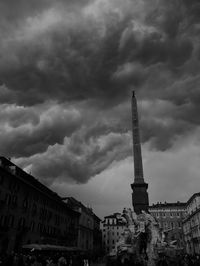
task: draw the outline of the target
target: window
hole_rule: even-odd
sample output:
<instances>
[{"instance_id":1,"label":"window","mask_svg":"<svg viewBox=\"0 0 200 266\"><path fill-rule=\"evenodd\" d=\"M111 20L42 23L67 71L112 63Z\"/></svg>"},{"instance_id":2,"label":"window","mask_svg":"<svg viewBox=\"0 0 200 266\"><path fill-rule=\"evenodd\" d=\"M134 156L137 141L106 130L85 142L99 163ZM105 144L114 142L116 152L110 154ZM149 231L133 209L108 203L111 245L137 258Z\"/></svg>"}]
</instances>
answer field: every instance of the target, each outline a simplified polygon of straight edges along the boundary
<instances>
[{"instance_id":1,"label":"window","mask_svg":"<svg viewBox=\"0 0 200 266\"><path fill-rule=\"evenodd\" d=\"M14 216L13 215L9 215L8 220L8 225L9 227L13 227L14 223Z\"/></svg>"},{"instance_id":2,"label":"window","mask_svg":"<svg viewBox=\"0 0 200 266\"><path fill-rule=\"evenodd\" d=\"M38 232L41 232L42 230L42 224L40 223L39 222L37 228Z\"/></svg>"},{"instance_id":3,"label":"window","mask_svg":"<svg viewBox=\"0 0 200 266\"><path fill-rule=\"evenodd\" d=\"M17 182L15 181L10 181L9 188L10 190L14 192L18 192L19 190L19 186Z\"/></svg>"},{"instance_id":4,"label":"window","mask_svg":"<svg viewBox=\"0 0 200 266\"><path fill-rule=\"evenodd\" d=\"M52 216L53 216L51 211L48 211L48 221L51 220ZM105 230L104 228L103 230ZM66 221L66 223L67 223L67 222Z\"/></svg>"},{"instance_id":5,"label":"window","mask_svg":"<svg viewBox=\"0 0 200 266\"><path fill-rule=\"evenodd\" d=\"M7 193L5 199L6 204L9 206L11 202L11 195Z\"/></svg>"},{"instance_id":6,"label":"window","mask_svg":"<svg viewBox=\"0 0 200 266\"><path fill-rule=\"evenodd\" d=\"M115 244L115 241L113 239L112 243Z\"/></svg>"},{"instance_id":7,"label":"window","mask_svg":"<svg viewBox=\"0 0 200 266\"><path fill-rule=\"evenodd\" d=\"M26 197L23 202L23 209L26 210L27 210L28 206L28 199Z\"/></svg>"},{"instance_id":8,"label":"window","mask_svg":"<svg viewBox=\"0 0 200 266\"><path fill-rule=\"evenodd\" d=\"M18 196L14 195L12 197L12 205L13 207L17 206L17 197Z\"/></svg>"},{"instance_id":9,"label":"window","mask_svg":"<svg viewBox=\"0 0 200 266\"><path fill-rule=\"evenodd\" d=\"M31 232L34 232L35 222L33 220L30 225L30 228Z\"/></svg>"},{"instance_id":10,"label":"window","mask_svg":"<svg viewBox=\"0 0 200 266\"><path fill-rule=\"evenodd\" d=\"M32 216L34 216L37 212L37 207L36 203L34 203L32 209Z\"/></svg>"},{"instance_id":11,"label":"window","mask_svg":"<svg viewBox=\"0 0 200 266\"><path fill-rule=\"evenodd\" d=\"M33 199L36 203L37 202L39 201L39 197L38 194L34 194Z\"/></svg>"},{"instance_id":12,"label":"window","mask_svg":"<svg viewBox=\"0 0 200 266\"><path fill-rule=\"evenodd\" d=\"M8 223L7 219L8 221L8 217L3 215L0 217L0 224L2 227L7 226L7 221Z\"/></svg>"},{"instance_id":13,"label":"window","mask_svg":"<svg viewBox=\"0 0 200 266\"><path fill-rule=\"evenodd\" d=\"M44 209L42 208L40 208L39 215L39 219L42 220L43 218L44 213Z\"/></svg>"}]
</instances>

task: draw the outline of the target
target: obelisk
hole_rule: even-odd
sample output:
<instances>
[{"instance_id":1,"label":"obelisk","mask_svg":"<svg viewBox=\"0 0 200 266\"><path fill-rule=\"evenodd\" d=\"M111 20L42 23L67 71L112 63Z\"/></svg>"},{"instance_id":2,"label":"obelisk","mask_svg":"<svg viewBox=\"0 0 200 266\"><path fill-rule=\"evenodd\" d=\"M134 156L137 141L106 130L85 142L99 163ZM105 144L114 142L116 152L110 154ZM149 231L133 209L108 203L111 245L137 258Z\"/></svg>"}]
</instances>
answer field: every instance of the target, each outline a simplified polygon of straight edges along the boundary
<instances>
[{"instance_id":1,"label":"obelisk","mask_svg":"<svg viewBox=\"0 0 200 266\"><path fill-rule=\"evenodd\" d=\"M137 106L137 102L134 91L132 93L132 125L133 147L134 169L134 183L130 185L133 191L132 196L132 202L134 210L136 214L140 214L142 210L148 211L149 202L147 188L148 188L148 184L144 182L143 169L142 159L141 146L140 139L139 126L138 115Z\"/></svg>"}]
</instances>

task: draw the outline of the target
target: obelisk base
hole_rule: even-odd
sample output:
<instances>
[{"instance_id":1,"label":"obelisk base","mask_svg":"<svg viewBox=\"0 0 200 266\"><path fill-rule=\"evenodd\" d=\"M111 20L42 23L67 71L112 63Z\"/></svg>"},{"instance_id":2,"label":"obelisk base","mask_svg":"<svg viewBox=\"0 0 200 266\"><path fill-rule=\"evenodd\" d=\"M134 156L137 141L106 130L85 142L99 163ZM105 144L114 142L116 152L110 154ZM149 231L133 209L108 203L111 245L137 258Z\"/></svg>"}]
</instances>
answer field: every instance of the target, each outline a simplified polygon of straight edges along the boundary
<instances>
[{"instance_id":1,"label":"obelisk base","mask_svg":"<svg viewBox=\"0 0 200 266\"><path fill-rule=\"evenodd\" d=\"M132 200L133 208L136 214L140 214L142 211L143 210L147 212L148 212L149 202L147 188L148 188L148 184L146 183L134 183L130 185L133 191L132 196Z\"/></svg>"}]
</instances>

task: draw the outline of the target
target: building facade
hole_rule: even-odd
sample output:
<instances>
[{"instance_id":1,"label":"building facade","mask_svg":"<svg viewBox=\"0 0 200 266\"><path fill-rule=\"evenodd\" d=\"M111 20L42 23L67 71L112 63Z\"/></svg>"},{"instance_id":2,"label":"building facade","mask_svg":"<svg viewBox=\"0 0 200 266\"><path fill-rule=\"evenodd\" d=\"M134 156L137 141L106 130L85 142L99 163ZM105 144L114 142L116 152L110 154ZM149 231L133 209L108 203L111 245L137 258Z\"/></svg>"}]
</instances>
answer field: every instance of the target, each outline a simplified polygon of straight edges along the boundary
<instances>
[{"instance_id":1,"label":"building facade","mask_svg":"<svg viewBox=\"0 0 200 266\"><path fill-rule=\"evenodd\" d=\"M120 213L114 213L114 214L107 216L105 216L103 221L102 222L101 226L102 234L102 240L104 252L107 254L111 252L115 249L116 242L117 243L120 239L120 238L124 232L124 231L127 227L126 221L125 221Z\"/></svg>"},{"instance_id":2,"label":"building facade","mask_svg":"<svg viewBox=\"0 0 200 266\"><path fill-rule=\"evenodd\" d=\"M151 206L149 206L149 211L152 216L159 222L159 225L161 229L164 233L166 238L166 241L170 242L176 240L177 244L180 248L185 246L183 234L183 226L182 222L186 216L186 203L179 202L173 203L166 203L168 202L163 203L159 202L161 203L154 204Z\"/></svg>"},{"instance_id":3,"label":"building facade","mask_svg":"<svg viewBox=\"0 0 200 266\"><path fill-rule=\"evenodd\" d=\"M96 258L97 257L103 254L102 246L102 232L100 227L101 223L101 219L97 216L94 213L93 217L94 221L93 238L93 254Z\"/></svg>"},{"instance_id":4,"label":"building facade","mask_svg":"<svg viewBox=\"0 0 200 266\"><path fill-rule=\"evenodd\" d=\"M72 208L80 213L78 225L78 239L77 244L79 248L87 251L93 254L93 255L98 254L100 253L101 249L101 241L100 218L96 216L93 212L91 208L87 207L83 204L72 197L67 197L63 199L66 204Z\"/></svg>"},{"instance_id":5,"label":"building facade","mask_svg":"<svg viewBox=\"0 0 200 266\"><path fill-rule=\"evenodd\" d=\"M184 237L186 245L186 252L189 254L196 254L194 253L200 254L200 192L192 195L188 201L186 207L187 211L187 215L183 222L183 227Z\"/></svg>"},{"instance_id":6,"label":"building facade","mask_svg":"<svg viewBox=\"0 0 200 266\"><path fill-rule=\"evenodd\" d=\"M66 204L62 200L57 194L49 189L32 176L18 167L9 160L3 157L0 157L0 252L5 252L18 251L24 244L37 243L44 243L71 246L77 246L78 232L78 224L80 213L72 209Z\"/></svg>"}]
</instances>

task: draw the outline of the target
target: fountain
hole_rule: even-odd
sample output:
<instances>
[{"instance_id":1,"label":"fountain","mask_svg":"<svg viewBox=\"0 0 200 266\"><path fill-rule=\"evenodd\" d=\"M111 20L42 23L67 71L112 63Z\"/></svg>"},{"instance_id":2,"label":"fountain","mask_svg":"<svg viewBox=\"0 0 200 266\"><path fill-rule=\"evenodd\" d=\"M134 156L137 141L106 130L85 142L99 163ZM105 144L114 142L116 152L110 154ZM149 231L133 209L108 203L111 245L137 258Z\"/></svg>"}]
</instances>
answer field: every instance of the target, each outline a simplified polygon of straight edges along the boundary
<instances>
[{"instance_id":1,"label":"fountain","mask_svg":"<svg viewBox=\"0 0 200 266\"><path fill-rule=\"evenodd\" d=\"M144 211L140 214L137 215L133 210L124 208L123 213L123 218L125 222L126 220L127 227L124 231L121 238L116 244L115 250L118 258L122 264L125 259L127 259L130 261L139 261L143 263L143 265L153 266L158 258L158 250L164 247L166 243L164 242L163 235L156 220L148 213Z\"/></svg>"}]
</instances>

